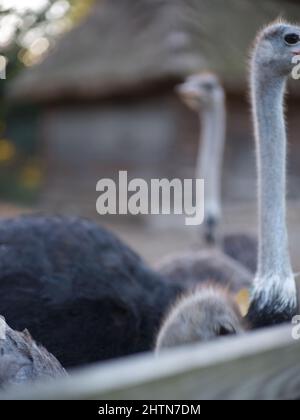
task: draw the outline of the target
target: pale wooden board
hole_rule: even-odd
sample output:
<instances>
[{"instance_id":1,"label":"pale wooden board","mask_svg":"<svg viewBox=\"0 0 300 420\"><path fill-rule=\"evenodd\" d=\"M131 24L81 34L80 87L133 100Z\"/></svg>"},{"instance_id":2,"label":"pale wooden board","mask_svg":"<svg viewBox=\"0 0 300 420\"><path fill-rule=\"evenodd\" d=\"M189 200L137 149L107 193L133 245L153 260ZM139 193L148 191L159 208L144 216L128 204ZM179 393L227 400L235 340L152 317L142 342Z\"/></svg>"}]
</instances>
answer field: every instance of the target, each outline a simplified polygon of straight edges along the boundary
<instances>
[{"instance_id":1,"label":"pale wooden board","mask_svg":"<svg viewBox=\"0 0 300 420\"><path fill-rule=\"evenodd\" d=\"M157 357L152 354L141 355L92 367L81 371L74 372L69 378L43 384L11 390L5 394L0 394L0 399L113 399L121 400L132 399L250 399L289 399L300 398L300 342L292 339L290 325L252 333L239 337L221 340L203 345L199 345L173 350Z\"/></svg>"}]
</instances>

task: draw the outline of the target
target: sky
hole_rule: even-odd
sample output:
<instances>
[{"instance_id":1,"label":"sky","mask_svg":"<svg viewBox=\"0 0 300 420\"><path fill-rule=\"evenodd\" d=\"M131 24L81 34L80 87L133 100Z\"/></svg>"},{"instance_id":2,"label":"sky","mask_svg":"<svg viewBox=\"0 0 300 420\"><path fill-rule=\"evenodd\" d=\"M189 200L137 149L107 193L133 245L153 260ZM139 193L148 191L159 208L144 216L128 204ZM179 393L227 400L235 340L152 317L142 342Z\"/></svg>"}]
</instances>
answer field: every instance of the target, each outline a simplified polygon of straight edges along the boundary
<instances>
[{"instance_id":1,"label":"sky","mask_svg":"<svg viewBox=\"0 0 300 420\"><path fill-rule=\"evenodd\" d=\"M13 8L18 12L16 13L11 13L5 16L2 16L0 20L0 49L5 47L10 44L11 40L14 39L16 28L23 22L20 16L25 12L33 12L33 14L42 10L48 5L49 1L47 0L0 0L0 9ZM70 4L65 0L56 0L53 4L51 8L47 13L48 24L43 28L38 28L30 30L18 41L27 48L34 45L35 54L38 48L42 50L46 49L46 41L43 35L46 33L54 35L62 30L61 25L56 21L60 18L64 16Z\"/></svg>"},{"instance_id":2,"label":"sky","mask_svg":"<svg viewBox=\"0 0 300 420\"><path fill-rule=\"evenodd\" d=\"M29 10L34 11L38 11L44 7L48 2L48 0L0 0L0 8L15 7L18 11Z\"/></svg>"}]
</instances>

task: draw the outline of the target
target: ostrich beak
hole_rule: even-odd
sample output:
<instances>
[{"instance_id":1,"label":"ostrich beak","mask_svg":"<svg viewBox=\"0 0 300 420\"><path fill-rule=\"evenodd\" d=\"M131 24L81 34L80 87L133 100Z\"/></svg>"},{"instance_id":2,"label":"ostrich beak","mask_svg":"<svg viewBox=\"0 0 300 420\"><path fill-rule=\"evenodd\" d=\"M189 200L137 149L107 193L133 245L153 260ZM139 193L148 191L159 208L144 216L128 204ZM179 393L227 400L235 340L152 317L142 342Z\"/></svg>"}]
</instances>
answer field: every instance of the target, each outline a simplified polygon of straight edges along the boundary
<instances>
[{"instance_id":1,"label":"ostrich beak","mask_svg":"<svg viewBox=\"0 0 300 420\"><path fill-rule=\"evenodd\" d=\"M176 93L182 98L195 100L199 98L199 92L196 91L195 88L190 85L186 83L179 85L175 88Z\"/></svg>"}]
</instances>

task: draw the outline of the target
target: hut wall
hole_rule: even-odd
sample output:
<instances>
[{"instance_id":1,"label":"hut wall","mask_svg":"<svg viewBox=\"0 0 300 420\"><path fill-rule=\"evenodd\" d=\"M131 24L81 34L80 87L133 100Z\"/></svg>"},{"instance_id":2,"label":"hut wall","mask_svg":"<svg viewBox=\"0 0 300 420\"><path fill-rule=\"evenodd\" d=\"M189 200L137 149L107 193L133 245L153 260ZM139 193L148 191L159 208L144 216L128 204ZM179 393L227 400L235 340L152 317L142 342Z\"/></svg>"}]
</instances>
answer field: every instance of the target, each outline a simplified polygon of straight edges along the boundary
<instances>
[{"instance_id":1,"label":"hut wall","mask_svg":"<svg viewBox=\"0 0 300 420\"><path fill-rule=\"evenodd\" d=\"M198 145L199 121L195 113L188 111L172 93L161 96L124 101L78 105L62 105L46 108L42 122L42 138L44 153L46 180L43 190L41 205L42 209L77 214L92 217L96 216L95 203L97 198L96 183L101 177L117 179L119 170L127 170L130 178L141 177L147 180L154 178L189 178L194 176L194 169ZM223 190L224 200L231 203L252 202L256 199L256 179L254 142L248 102L240 96L229 96L228 101L228 116L227 139L224 163ZM298 152L300 144L297 140L299 131L298 102L292 102L289 107L289 137L291 141L289 164L289 195L293 198L300 198L299 180L300 174Z\"/></svg>"},{"instance_id":2,"label":"hut wall","mask_svg":"<svg viewBox=\"0 0 300 420\"><path fill-rule=\"evenodd\" d=\"M155 98L80 105L65 105L53 106L46 109L42 118L41 139L43 146L46 179L42 195L41 206L48 210L72 212L90 216L95 214L96 184L100 178L117 178L119 170L128 170L129 177L156 178L175 173L176 162L174 158L179 142L177 126L179 111L182 106L173 94ZM184 154L189 154L187 149Z\"/></svg>"}]
</instances>

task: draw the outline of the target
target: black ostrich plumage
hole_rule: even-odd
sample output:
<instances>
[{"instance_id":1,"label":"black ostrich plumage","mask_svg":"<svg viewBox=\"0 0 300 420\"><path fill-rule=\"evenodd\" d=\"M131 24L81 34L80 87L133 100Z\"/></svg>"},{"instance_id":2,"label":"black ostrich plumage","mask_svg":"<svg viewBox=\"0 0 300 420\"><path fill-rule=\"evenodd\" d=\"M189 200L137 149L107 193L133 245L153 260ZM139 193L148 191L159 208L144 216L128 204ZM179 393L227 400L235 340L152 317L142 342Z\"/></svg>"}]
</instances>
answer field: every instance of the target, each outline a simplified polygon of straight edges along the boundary
<instances>
[{"instance_id":1,"label":"black ostrich plumage","mask_svg":"<svg viewBox=\"0 0 300 420\"><path fill-rule=\"evenodd\" d=\"M87 220L75 218L32 216L25 216L14 219L0 220L0 314L4 316L11 327L17 330L28 329L36 341L40 343L59 360L64 367L68 368L148 350L152 348L162 318L170 305L181 292L180 286L165 284L157 273L153 271L128 247L109 231Z\"/></svg>"}]
</instances>

